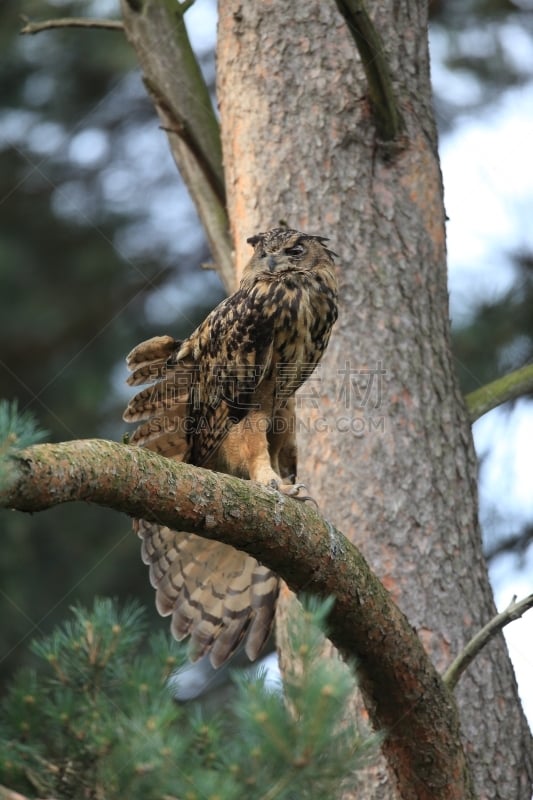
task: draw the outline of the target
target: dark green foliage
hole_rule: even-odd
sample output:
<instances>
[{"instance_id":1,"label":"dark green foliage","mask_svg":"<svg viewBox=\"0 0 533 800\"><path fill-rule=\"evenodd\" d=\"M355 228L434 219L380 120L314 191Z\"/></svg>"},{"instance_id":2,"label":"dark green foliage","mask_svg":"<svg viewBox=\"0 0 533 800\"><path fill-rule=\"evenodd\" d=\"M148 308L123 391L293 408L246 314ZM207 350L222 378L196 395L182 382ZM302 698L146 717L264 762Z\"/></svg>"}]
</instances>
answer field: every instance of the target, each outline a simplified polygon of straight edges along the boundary
<instances>
[{"instance_id":1,"label":"dark green foliage","mask_svg":"<svg viewBox=\"0 0 533 800\"><path fill-rule=\"evenodd\" d=\"M19 413L17 400L11 402L4 400L0 400L0 486L5 477L9 462L6 458L12 452L37 443L45 438L46 432L39 429L33 415L28 412Z\"/></svg>"},{"instance_id":2,"label":"dark green foliage","mask_svg":"<svg viewBox=\"0 0 533 800\"><path fill-rule=\"evenodd\" d=\"M107 794L113 786L117 793L135 773L155 769L166 757L162 745L175 746L170 728L179 714L162 688L171 671L182 663L182 655L170 649L166 639L156 634L151 637L148 653L138 658L137 651L146 634L146 620L139 606L133 603L121 610L109 600L96 600L90 613L77 606L72 611L73 618L44 639L33 644L32 649L44 664L37 673L25 669L18 674L3 703L1 728L1 746L2 782L32 792L62 797L99 797L105 785ZM117 767L124 758L124 769L118 769L115 776L109 769L109 758Z\"/></svg>"},{"instance_id":3,"label":"dark green foliage","mask_svg":"<svg viewBox=\"0 0 533 800\"><path fill-rule=\"evenodd\" d=\"M9 401L0 399L0 465L5 456L12 452L40 442L46 437L47 432L39 429L38 424L32 412L19 412L17 400Z\"/></svg>"},{"instance_id":4,"label":"dark green foliage","mask_svg":"<svg viewBox=\"0 0 533 800\"><path fill-rule=\"evenodd\" d=\"M291 635L302 664L287 677L286 700L266 686L264 677L240 681L234 713L227 719L202 717L194 707L174 704L167 687L168 675L184 664L185 650L158 633L147 636L145 615L136 603L121 608L111 600L96 600L90 612L76 605L70 620L31 647L40 660L37 672L26 669L19 671L2 702L0 728L0 783L28 794L61 798L186 798L190 800L234 800L247 797L284 800L333 797L342 784L354 785L357 770L375 749L377 737L364 736L343 718L354 679L344 664L317 658L324 639L317 627L326 617L328 605L309 604L303 616L291 623Z\"/></svg>"},{"instance_id":5,"label":"dark green foliage","mask_svg":"<svg viewBox=\"0 0 533 800\"><path fill-rule=\"evenodd\" d=\"M236 709L243 735L240 739L247 742L255 785L259 788L249 796L262 797L260 787L271 786L265 797L303 799L337 797L341 783L355 781L355 774L377 745L378 737L371 737L354 727L354 722L345 720L354 687L354 676L340 660L320 658L324 641L323 630L330 604L308 599L302 616L295 605L289 623L289 635L296 657L288 666L283 685L285 703L281 702L278 694L266 690L264 681L240 679L241 697Z\"/></svg>"}]
</instances>

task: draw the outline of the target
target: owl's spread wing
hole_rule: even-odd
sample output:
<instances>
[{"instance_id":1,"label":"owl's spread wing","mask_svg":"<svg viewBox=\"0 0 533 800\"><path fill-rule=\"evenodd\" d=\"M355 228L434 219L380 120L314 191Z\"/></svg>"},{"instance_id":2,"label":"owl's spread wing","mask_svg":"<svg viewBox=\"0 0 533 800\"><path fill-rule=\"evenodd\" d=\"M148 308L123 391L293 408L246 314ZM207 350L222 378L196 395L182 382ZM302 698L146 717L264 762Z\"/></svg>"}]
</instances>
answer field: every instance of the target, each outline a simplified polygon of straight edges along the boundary
<instances>
[{"instance_id":1,"label":"owl's spread wing","mask_svg":"<svg viewBox=\"0 0 533 800\"><path fill-rule=\"evenodd\" d=\"M138 519L135 524L142 541L142 555L144 562L150 566L150 580L156 591L156 606L162 616L172 615L171 631L176 639L181 640L191 635L191 656L194 661L209 651L211 664L217 668L230 657L246 634L245 651L251 661L257 658L270 633L279 586L277 576L253 558L226 545L199 537L191 533L177 533L166 527Z\"/></svg>"},{"instance_id":2,"label":"owl's spread wing","mask_svg":"<svg viewBox=\"0 0 533 800\"><path fill-rule=\"evenodd\" d=\"M232 304L229 311L216 309L183 344L168 336L156 337L140 344L128 356L127 363L131 373L129 385L153 384L138 393L130 402L124 416L125 421L141 423L129 440L178 461L204 464L224 440L228 425L246 414L250 397L262 380L271 349L267 341L260 354L251 344L251 330L245 324L244 309ZM191 635L193 659L208 653L213 666L218 667L228 659L246 635L245 651L251 660L256 660L272 628L279 583L277 576L253 558L226 545L138 519L133 525L142 540L142 558L150 567L150 579L156 590L156 606L162 615L172 615L171 633L179 640Z\"/></svg>"}]
</instances>

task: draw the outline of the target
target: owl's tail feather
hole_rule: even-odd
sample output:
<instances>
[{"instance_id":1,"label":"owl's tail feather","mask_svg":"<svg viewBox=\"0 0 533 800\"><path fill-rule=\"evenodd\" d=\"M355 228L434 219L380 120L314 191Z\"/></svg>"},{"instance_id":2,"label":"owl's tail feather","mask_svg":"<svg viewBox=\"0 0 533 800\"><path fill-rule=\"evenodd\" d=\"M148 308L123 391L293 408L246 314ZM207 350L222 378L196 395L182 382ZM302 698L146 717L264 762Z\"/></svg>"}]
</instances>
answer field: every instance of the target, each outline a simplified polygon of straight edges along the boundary
<instances>
[{"instance_id":1,"label":"owl's tail feather","mask_svg":"<svg viewBox=\"0 0 533 800\"><path fill-rule=\"evenodd\" d=\"M208 653L212 666L217 668L228 660L243 640L246 654L252 661L258 657L271 631L279 588L279 580L275 574L251 557L222 543L203 539L191 533L178 533L154 523L138 520L135 525L142 542L142 558L150 567L150 579L156 590L156 607L163 616L172 615L171 631L177 640L191 636L191 657L195 660Z\"/></svg>"}]
</instances>

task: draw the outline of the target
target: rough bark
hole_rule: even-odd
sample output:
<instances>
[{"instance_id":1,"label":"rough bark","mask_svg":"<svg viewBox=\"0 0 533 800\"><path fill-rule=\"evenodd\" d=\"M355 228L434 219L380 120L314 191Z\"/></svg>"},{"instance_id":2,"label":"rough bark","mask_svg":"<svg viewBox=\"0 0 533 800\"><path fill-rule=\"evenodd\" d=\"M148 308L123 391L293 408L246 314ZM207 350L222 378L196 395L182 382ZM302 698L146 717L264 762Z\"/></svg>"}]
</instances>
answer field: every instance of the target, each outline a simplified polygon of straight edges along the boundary
<instances>
[{"instance_id":1,"label":"rough bark","mask_svg":"<svg viewBox=\"0 0 533 800\"><path fill-rule=\"evenodd\" d=\"M429 81L426 5L422 0L372 3L371 13L385 46L405 126L404 138L392 147L379 142L366 94L364 74L351 39L334 3L296 1L292 3L227 0L219 6L218 88L229 213L239 268L248 254L243 243L249 235L284 220L294 227L332 237L331 246L340 254L341 317L319 374L320 407L315 409L304 391L300 412L309 418L300 435L300 475L323 510L360 548L409 619L438 668L443 669L495 612L482 551L477 515L476 464L467 411L459 391L450 349L443 199ZM457 690L464 738L478 794L482 798L529 800L533 773L531 738L518 699L515 678L501 635L489 645L463 677ZM391 789L379 796L394 796Z\"/></svg>"},{"instance_id":2,"label":"rough bark","mask_svg":"<svg viewBox=\"0 0 533 800\"><path fill-rule=\"evenodd\" d=\"M436 671L413 630L356 548L311 507L254 483L171 461L144 449L95 440L31 446L12 457L0 494L0 506L34 512L71 500L84 500L106 505L134 516L156 521L178 530L190 531L246 550L283 577L294 591L305 591L323 597L335 596L335 603L328 619L328 634L335 645L347 656L357 660L359 680L376 728L386 732L384 749L403 797L415 800L468 800L472 798L455 701Z\"/></svg>"}]
</instances>

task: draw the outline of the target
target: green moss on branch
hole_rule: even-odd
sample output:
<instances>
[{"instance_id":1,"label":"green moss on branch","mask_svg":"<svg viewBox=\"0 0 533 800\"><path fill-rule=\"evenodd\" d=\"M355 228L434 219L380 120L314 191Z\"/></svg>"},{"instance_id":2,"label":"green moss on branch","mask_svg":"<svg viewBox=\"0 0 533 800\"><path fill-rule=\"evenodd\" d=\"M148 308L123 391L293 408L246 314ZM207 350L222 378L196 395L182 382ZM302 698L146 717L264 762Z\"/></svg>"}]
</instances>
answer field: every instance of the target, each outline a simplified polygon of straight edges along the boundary
<instances>
[{"instance_id":1,"label":"green moss on branch","mask_svg":"<svg viewBox=\"0 0 533 800\"><path fill-rule=\"evenodd\" d=\"M533 363L508 374L466 395L466 401L470 417L472 423L491 410L507 402L528 394L533 393Z\"/></svg>"}]
</instances>

